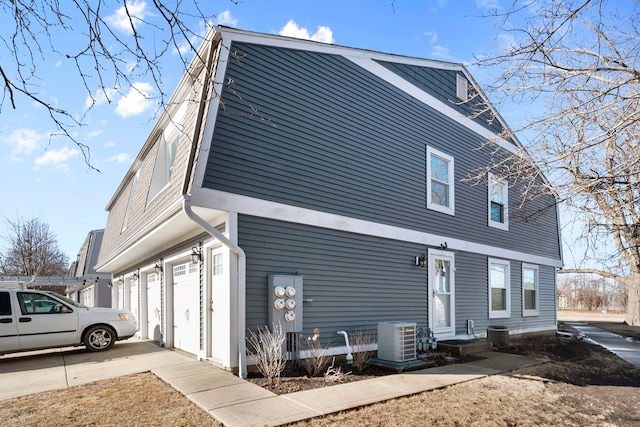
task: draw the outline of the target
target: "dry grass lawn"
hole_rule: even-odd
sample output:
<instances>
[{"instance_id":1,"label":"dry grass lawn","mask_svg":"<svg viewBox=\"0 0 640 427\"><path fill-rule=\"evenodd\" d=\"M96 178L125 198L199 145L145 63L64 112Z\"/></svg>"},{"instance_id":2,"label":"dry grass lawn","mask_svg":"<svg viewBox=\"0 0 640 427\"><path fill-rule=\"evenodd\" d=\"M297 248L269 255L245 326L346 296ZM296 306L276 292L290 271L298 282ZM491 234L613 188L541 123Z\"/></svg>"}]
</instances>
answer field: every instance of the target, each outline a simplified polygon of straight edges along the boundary
<instances>
[{"instance_id":1,"label":"dry grass lawn","mask_svg":"<svg viewBox=\"0 0 640 427\"><path fill-rule=\"evenodd\" d=\"M515 350L538 357L545 356L552 360L548 363L516 371L508 375L497 375L452 386L301 422L297 426L534 426L639 426L640 420L640 371L600 347L577 340L565 340L549 341L545 344L526 342L520 343ZM145 373L3 401L0 405L0 426L214 426L220 424L180 394L150 373ZM640 338L640 328L631 328L621 324L600 324L608 329Z\"/></svg>"},{"instance_id":2,"label":"dry grass lawn","mask_svg":"<svg viewBox=\"0 0 640 427\"><path fill-rule=\"evenodd\" d=\"M221 425L192 402L151 373L144 373L105 380L61 390L46 392L2 401L0 405L0 426L4 427L121 426L219 426Z\"/></svg>"}]
</instances>

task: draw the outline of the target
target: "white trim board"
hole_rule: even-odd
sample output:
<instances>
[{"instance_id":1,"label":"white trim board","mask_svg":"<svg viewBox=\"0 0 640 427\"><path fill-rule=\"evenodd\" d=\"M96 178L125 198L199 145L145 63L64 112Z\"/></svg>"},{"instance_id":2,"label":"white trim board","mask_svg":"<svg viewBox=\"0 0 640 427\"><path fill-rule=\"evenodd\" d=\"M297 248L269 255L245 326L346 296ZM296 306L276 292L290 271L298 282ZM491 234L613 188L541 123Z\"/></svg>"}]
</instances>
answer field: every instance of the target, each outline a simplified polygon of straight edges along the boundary
<instances>
[{"instance_id":1,"label":"white trim board","mask_svg":"<svg viewBox=\"0 0 640 427\"><path fill-rule=\"evenodd\" d=\"M192 204L199 207L225 211L312 226L414 243L437 247L446 242L449 250L456 250L540 265L559 267L563 266L562 260L502 248L420 231L373 222L325 212L318 211L221 191L198 187L193 189Z\"/></svg>"}]
</instances>

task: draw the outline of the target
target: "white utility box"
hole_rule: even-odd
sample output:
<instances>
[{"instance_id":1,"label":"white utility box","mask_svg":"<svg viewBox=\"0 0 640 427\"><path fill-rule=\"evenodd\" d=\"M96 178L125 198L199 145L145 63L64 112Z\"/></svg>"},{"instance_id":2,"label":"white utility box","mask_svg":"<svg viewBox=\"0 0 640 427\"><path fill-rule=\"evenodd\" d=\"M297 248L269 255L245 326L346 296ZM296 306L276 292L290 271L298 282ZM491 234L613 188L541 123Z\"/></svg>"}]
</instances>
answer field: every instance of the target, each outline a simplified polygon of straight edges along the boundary
<instances>
[{"instance_id":1,"label":"white utility box","mask_svg":"<svg viewBox=\"0 0 640 427\"><path fill-rule=\"evenodd\" d=\"M396 321L378 323L378 351L377 356L379 359L397 362L407 361L416 359L416 330L417 324L413 323Z\"/></svg>"}]
</instances>

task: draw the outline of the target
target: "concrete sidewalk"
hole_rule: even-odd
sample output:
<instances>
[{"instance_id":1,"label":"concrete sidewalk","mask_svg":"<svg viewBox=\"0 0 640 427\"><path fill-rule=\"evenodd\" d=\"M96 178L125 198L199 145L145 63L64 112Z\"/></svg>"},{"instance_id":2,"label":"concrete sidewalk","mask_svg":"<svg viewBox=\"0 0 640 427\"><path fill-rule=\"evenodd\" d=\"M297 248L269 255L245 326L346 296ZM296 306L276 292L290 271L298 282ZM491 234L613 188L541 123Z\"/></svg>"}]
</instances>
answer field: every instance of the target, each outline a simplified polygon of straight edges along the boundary
<instances>
[{"instance_id":1,"label":"concrete sidewalk","mask_svg":"<svg viewBox=\"0 0 640 427\"><path fill-rule=\"evenodd\" d=\"M543 360L497 352L477 353L484 359L478 361L420 370L288 394L279 396L251 383L204 363L152 369L153 373L171 385L219 421L228 426L274 426L303 420L382 401L409 395L512 370L540 363Z\"/></svg>"},{"instance_id":2,"label":"concrete sidewalk","mask_svg":"<svg viewBox=\"0 0 640 427\"><path fill-rule=\"evenodd\" d=\"M635 366L636 368L640 368L640 344L638 341L615 334L596 327L592 326L585 322L564 322L576 329L592 341L615 354L619 357Z\"/></svg>"}]
</instances>

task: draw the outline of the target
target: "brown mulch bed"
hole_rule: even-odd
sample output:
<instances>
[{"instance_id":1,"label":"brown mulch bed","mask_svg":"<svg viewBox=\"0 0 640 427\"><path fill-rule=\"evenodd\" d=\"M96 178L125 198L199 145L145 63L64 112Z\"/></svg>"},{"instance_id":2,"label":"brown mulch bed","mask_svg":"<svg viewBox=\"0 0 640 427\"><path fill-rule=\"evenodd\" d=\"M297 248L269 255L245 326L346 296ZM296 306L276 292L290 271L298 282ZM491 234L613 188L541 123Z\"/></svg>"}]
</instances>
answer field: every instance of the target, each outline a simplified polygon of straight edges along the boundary
<instances>
[{"instance_id":1,"label":"brown mulch bed","mask_svg":"<svg viewBox=\"0 0 640 427\"><path fill-rule=\"evenodd\" d=\"M362 371L358 371L354 365L333 360L326 369L333 368L334 374L327 375L325 368L325 373L311 378L303 368L294 364L288 363L277 381L272 385L258 372L249 372L247 380L279 395L319 388L369 379L399 373L398 369L392 366L384 366L373 362L367 365ZM417 366L412 369L419 369L478 360L478 356L470 355L452 357L445 353L433 352L431 353L420 353L418 357L426 363L422 366Z\"/></svg>"}]
</instances>

